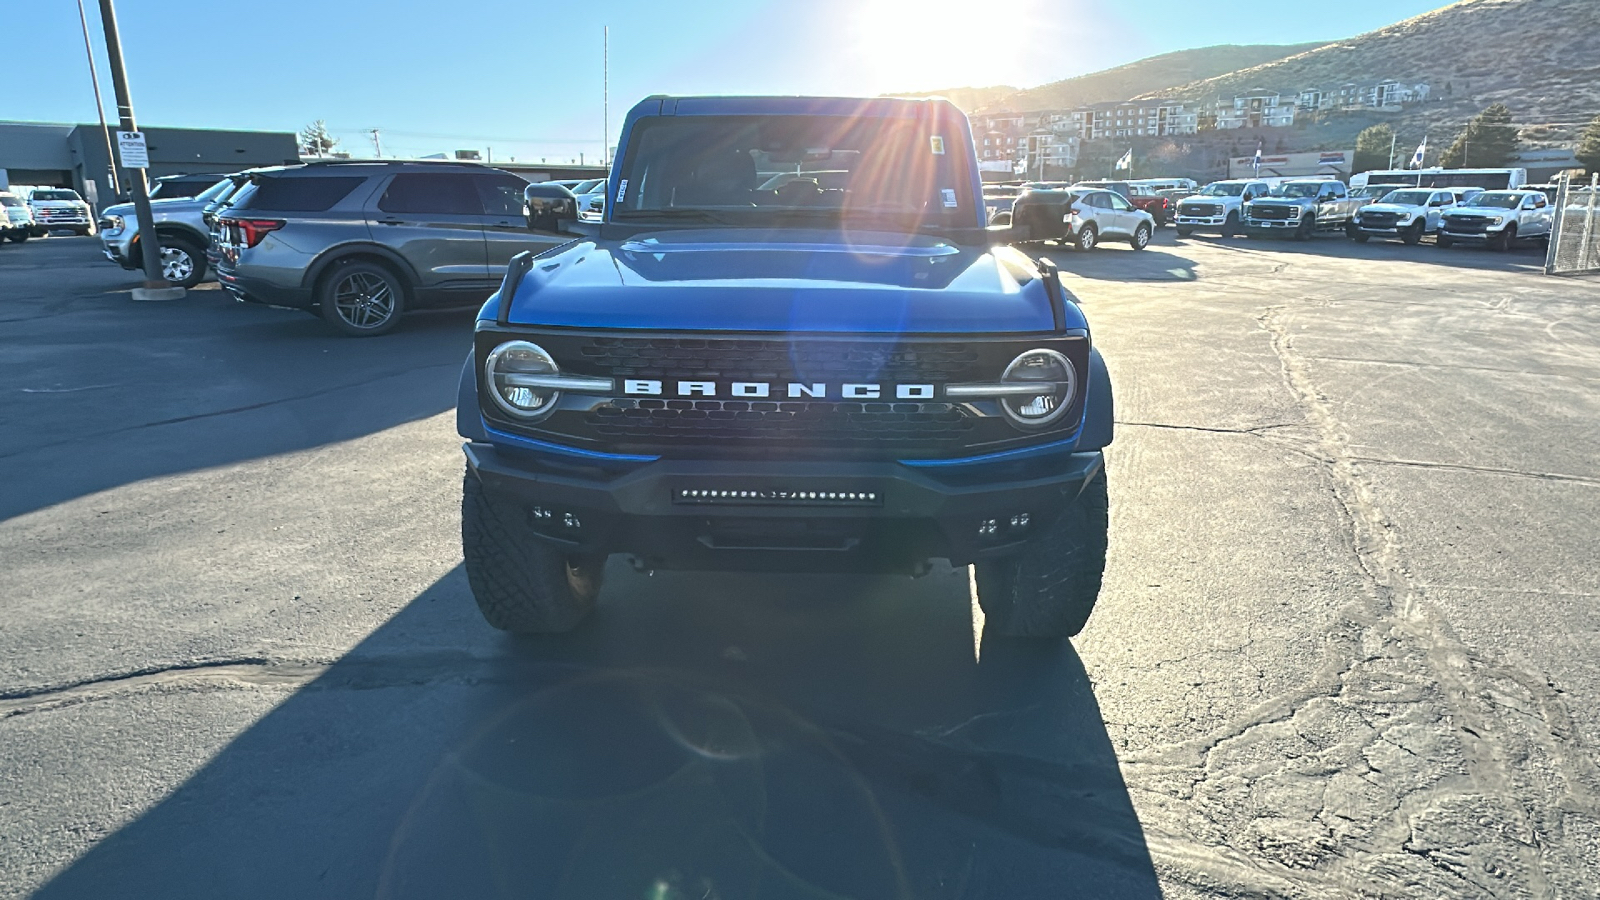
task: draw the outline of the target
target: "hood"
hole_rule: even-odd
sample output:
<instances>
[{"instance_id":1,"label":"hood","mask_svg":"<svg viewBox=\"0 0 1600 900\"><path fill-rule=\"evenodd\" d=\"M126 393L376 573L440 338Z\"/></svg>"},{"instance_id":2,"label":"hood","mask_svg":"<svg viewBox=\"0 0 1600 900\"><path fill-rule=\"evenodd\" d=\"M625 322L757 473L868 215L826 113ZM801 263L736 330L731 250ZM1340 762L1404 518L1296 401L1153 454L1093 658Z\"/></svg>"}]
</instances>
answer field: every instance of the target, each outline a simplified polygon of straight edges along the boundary
<instances>
[{"instance_id":1,"label":"hood","mask_svg":"<svg viewBox=\"0 0 1600 900\"><path fill-rule=\"evenodd\" d=\"M1290 198L1284 197L1263 197L1251 201L1252 204L1259 205L1272 205L1305 206L1315 202L1315 198L1303 197Z\"/></svg>"},{"instance_id":2,"label":"hood","mask_svg":"<svg viewBox=\"0 0 1600 900\"><path fill-rule=\"evenodd\" d=\"M1194 204L1224 204L1230 201L1239 201L1241 198L1237 196L1205 196L1196 195L1187 197L1179 201L1179 205Z\"/></svg>"},{"instance_id":3,"label":"hood","mask_svg":"<svg viewBox=\"0 0 1600 900\"><path fill-rule=\"evenodd\" d=\"M1469 204L1448 207L1444 209L1444 213L1466 213L1476 215L1499 216L1513 216L1520 210L1494 206L1477 206Z\"/></svg>"},{"instance_id":4,"label":"hood","mask_svg":"<svg viewBox=\"0 0 1600 900\"><path fill-rule=\"evenodd\" d=\"M87 208L87 203L82 201L62 200L29 200L28 205L34 208L42 209L47 208L67 208L72 209Z\"/></svg>"},{"instance_id":5,"label":"hood","mask_svg":"<svg viewBox=\"0 0 1600 900\"><path fill-rule=\"evenodd\" d=\"M199 209L206 204L191 197L183 198L160 198L151 200L150 204L153 212L165 212L181 211L187 208ZM135 214L135 205L131 202L124 202L107 207L103 210L102 215L118 215L127 218L132 218Z\"/></svg>"},{"instance_id":6,"label":"hood","mask_svg":"<svg viewBox=\"0 0 1600 900\"><path fill-rule=\"evenodd\" d=\"M585 241L537 262L515 291L509 318L512 323L542 326L715 331L873 333L989 333L1053 331L1054 318L1044 285L1030 260L1011 248L959 247L934 236L797 230L758 232L747 229L699 229L638 235L624 241ZM1087 327L1079 309L1068 303L1066 328ZM492 317L499 301L492 297L484 312Z\"/></svg>"}]
</instances>

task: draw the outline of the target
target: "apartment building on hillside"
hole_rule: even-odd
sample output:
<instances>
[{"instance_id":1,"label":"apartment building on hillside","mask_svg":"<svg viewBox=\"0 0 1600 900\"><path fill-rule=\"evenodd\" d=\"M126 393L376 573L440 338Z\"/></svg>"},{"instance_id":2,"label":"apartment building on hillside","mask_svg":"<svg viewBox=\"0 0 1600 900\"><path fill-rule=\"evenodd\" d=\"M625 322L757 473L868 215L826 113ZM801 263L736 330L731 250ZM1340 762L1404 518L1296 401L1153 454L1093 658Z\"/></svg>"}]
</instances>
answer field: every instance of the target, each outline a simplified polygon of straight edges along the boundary
<instances>
[{"instance_id":1,"label":"apartment building on hillside","mask_svg":"<svg viewBox=\"0 0 1600 900\"><path fill-rule=\"evenodd\" d=\"M1259 90L1233 98L1232 105L1220 105L1216 112L1216 127L1223 130L1246 128L1273 127L1287 127L1293 125L1296 112L1296 102L1290 101L1286 102L1279 92Z\"/></svg>"}]
</instances>

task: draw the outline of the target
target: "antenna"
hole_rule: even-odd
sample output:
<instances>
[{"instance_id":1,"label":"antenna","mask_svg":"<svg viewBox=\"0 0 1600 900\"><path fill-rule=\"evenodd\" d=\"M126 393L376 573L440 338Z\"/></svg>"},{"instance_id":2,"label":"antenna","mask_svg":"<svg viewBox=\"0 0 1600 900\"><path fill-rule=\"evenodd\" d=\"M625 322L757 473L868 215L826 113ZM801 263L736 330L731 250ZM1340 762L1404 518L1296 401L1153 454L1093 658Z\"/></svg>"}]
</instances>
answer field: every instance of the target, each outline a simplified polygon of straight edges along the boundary
<instances>
[{"instance_id":1,"label":"antenna","mask_svg":"<svg viewBox=\"0 0 1600 900\"><path fill-rule=\"evenodd\" d=\"M602 163L609 166L609 26L605 25L603 31L603 124Z\"/></svg>"}]
</instances>

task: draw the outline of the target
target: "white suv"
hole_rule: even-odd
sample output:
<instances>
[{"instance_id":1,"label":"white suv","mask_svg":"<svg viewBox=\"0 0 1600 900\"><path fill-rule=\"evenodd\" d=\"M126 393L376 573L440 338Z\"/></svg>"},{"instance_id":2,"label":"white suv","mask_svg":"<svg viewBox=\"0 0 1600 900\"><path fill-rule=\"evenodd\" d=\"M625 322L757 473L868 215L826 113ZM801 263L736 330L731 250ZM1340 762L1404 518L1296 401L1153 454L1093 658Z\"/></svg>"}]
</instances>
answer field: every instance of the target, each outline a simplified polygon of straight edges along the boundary
<instances>
[{"instance_id":1,"label":"white suv","mask_svg":"<svg viewBox=\"0 0 1600 900\"><path fill-rule=\"evenodd\" d=\"M1091 250L1101 241L1106 239L1125 241L1137 251L1147 248L1156 226L1152 215L1139 209L1118 193L1105 189L1072 187L1071 192L1075 198L1069 205L1065 214L1065 223L1071 228L1068 238L1077 250Z\"/></svg>"}]
</instances>

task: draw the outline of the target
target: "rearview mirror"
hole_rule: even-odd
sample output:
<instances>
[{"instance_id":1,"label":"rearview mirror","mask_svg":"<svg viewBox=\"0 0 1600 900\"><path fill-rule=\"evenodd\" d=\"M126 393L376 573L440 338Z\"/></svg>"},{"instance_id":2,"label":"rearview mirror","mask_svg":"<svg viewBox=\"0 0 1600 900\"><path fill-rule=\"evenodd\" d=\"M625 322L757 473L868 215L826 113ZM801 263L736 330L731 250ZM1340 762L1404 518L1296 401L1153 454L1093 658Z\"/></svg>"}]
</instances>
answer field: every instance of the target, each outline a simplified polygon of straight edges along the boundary
<instances>
[{"instance_id":1,"label":"rearview mirror","mask_svg":"<svg viewBox=\"0 0 1600 900\"><path fill-rule=\"evenodd\" d=\"M566 186L549 183L531 183L524 189L524 212L529 231L562 232L567 230L566 226L577 221L577 198Z\"/></svg>"}]
</instances>

